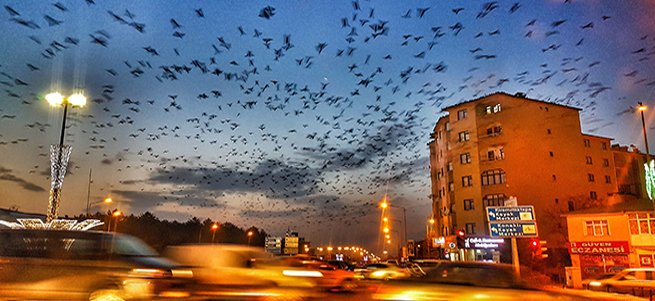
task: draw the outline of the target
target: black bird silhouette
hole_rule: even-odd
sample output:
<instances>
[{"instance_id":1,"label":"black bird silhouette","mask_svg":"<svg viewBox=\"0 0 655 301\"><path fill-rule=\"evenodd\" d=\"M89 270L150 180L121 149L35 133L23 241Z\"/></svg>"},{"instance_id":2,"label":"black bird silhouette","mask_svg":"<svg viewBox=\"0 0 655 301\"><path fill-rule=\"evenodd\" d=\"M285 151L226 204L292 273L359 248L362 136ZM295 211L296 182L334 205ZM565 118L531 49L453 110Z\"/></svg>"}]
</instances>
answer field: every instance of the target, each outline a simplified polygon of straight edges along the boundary
<instances>
[{"instance_id":1,"label":"black bird silhouette","mask_svg":"<svg viewBox=\"0 0 655 301\"><path fill-rule=\"evenodd\" d=\"M265 19L269 19L275 15L275 8L270 6L265 6L260 12L258 16Z\"/></svg>"}]
</instances>

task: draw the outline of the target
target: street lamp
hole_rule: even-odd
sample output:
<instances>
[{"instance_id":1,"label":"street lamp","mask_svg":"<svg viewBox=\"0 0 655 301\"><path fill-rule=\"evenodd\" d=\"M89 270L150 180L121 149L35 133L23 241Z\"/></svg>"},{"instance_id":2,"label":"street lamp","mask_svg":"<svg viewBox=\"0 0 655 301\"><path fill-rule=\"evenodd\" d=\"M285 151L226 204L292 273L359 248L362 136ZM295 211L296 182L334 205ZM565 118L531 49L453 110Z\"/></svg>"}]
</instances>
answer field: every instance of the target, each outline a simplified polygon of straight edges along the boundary
<instances>
[{"instance_id":1,"label":"street lamp","mask_svg":"<svg viewBox=\"0 0 655 301\"><path fill-rule=\"evenodd\" d=\"M645 112L647 108L642 102L638 102L638 111L639 111L641 115L642 127L644 139L645 146L647 159L646 162L650 162L650 155L648 142L647 137L647 133L645 123L644 111Z\"/></svg>"},{"instance_id":2,"label":"street lamp","mask_svg":"<svg viewBox=\"0 0 655 301\"><path fill-rule=\"evenodd\" d=\"M216 232L217 231L219 227L218 224L214 223L214 225L213 223L211 227L212 233L212 244L213 244L215 240L215 236Z\"/></svg>"},{"instance_id":3,"label":"street lamp","mask_svg":"<svg viewBox=\"0 0 655 301\"><path fill-rule=\"evenodd\" d=\"M112 216L115 218L114 227L113 233L117 231L117 226L120 216L124 215L123 214L120 210L117 209L112 212Z\"/></svg>"},{"instance_id":4,"label":"street lamp","mask_svg":"<svg viewBox=\"0 0 655 301\"><path fill-rule=\"evenodd\" d=\"M248 238L248 245L250 246L251 243L251 239L253 235L254 234L252 230L250 232L249 230L247 234Z\"/></svg>"},{"instance_id":5,"label":"street lamp","mask_svg":"<svg viewBox=\"0 0 655 301\"><path fill-rule=\"evenodd\" d=\"M380 209L381 207L384 211L385 210L390 207L402 209L403 211L403 219L404 233L403 240L404 238L406 244L407 238L407 232L406 213L406 208L401 206L391 205L387 200L387 196L385 193L382 203L380 203Z\"/></svg>"},{"instance_id":6,"label":"street lamp","mask_svg":"<svg viewBox=\"0 0 655 301\"><path fill-rule=\"evenodd\" d=\"M87 219L89 216L89 211L91 206L93 206L101 204L110 204L114 201L109 197L107 197L102 200L97 202L92 203L88 203L87 201L87 208L86 213Z\"/></svg>"},{"instance_id":7,"label":"street lamp","mask_svg":"<svg viewBox=\"0 0 655 301\"><path fill-rule=\"evenodd\" d=\"M61 194L61 189L71 151L72 149L70 145L64 145L65 130L66 128L67 113L69 105L73 107L84 107L86 104L86 97L80 93L76 93L65 99L59 92L53 92L45 96L46 101L53 107L64 107L59 145L52 145L50 150L51 168L51 189L49 197L49 203L46 218L46 224L58 217L58 213Z\"/></svg>"}]
</instances>

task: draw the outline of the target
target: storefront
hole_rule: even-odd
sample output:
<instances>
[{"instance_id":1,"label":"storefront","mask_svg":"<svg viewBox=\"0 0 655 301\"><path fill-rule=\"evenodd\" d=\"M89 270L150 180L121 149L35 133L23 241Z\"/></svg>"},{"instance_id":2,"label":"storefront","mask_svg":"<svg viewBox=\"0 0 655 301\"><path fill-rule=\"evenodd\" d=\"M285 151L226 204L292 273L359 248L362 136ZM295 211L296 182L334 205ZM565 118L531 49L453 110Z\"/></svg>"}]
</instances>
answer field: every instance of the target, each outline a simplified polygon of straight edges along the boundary
<instances>
[{"instance_id":1,"label":"storefront","mask_svg":"<svg viewBox=\"0 0 655 301\"><path fill-rule=\"evenodd\" d=\"M630 250L628 241L576 241L568 243L569 252L572 256L572 260L579 262L579 265L582 279L590 278L600 274L615 273L631 266L629 258Z\"/></svg>"},{"instance_id":2,"label":"storefront","mask_svg":"<svg viewBox=\"0 0 655 301\"><path fill-rule=\"evenodd\" d=\"M472 261L501 262L501 253L509 250L509 246L506 243L505 239L486 236L468 236L458 241L458 238L454 236L439 238L435 240L444 251L442 258L454 261Z\"/></svg>"}]
</instances>

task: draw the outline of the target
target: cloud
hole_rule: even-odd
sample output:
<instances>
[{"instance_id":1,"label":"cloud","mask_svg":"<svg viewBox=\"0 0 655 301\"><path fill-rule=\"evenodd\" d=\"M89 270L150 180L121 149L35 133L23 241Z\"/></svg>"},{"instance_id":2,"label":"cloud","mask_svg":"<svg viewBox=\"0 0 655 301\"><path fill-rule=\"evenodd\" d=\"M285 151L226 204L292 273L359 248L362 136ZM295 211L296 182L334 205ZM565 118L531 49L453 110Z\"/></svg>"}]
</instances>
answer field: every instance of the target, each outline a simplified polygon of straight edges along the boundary
<instances>
[{"instance_id":1,"label":"cloud","mask_svg":"<svg viewBox=\"0 0 655 301\"><path fill-rule=\"evenodd\" d=\"M112 190L111 194L119 197L116 198L119 203L123 202L130 207L130 211L137 212L152 211L154 208L163 206L164 204L171 203L177 205L207 208L212 207L217 208L226 208L225 204L218 202L214 199L207 197L195 195L181 195L166 193L147 191L121 190Z\"/></svg>"},{"instance_id":2,"label":"cloud","mask_svg":"<svg viewBox=\"0 0 655 301\"><path fill-rule=\"evenodd\" d=\"M23 189L34 192L42 192L46 190L40 186L33 183L27 181L12 174L12 170L5 168L0 166L0 181L7 181L14 182L20 185Z\"/></svg>"},{"instance_id":3,"label":"cloud","mask_svg":"<svg viewBox=\"0 0 655 301\"><path fill-rule=\"evenodd\" d=\"M270 159L261 162L253 167L240 166L235 168L219 167L214 168L200 167L182 167L160 168L155 171L149 180L158 184L171 184L184 189L200 192L209 191L223 193L238 193L257 192L271 198L282 198L299 197L313 194L318 188L318 178L321 173L317 170L301 163L284 163L280 161Z\"/></svg>"},{"instance_id":4,"label":"cloud","mask_svg":"<svg viewBox=\"0 0 655 301\"><path fill-rule=\"evenodd\" d=\"M300 154L314 159L322 164L321 170L353 170L367 167L371 163L376 163L376 160L387 157L392 153L411 144L417 137L411 132L412 124L407 124L396 123L394 124L381 126L376 134L372 135L364 135L356 147L338 149L334 148L329 148L324 144L318 148L305 147Z\"/></svg>"}]
</instances>

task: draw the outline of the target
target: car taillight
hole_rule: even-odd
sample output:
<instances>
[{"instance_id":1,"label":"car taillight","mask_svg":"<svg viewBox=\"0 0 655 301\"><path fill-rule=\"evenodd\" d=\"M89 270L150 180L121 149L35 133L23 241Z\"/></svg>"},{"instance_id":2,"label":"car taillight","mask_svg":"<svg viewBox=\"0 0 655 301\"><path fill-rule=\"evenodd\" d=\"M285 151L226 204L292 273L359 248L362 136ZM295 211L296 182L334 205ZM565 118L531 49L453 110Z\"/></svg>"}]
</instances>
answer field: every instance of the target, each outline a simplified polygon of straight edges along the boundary
<instances>
[{"instance_id":1,"label":"car taillight","mask_svg":"<svg viewBox=\"0 0 655 301\"><path fill-rule=\"evenodd\" d=\"M170 277L173 275L170 271L158 269L132 269L130 273L130 276L140 278L165 278Z\"/></svg>"}]
</instances>

